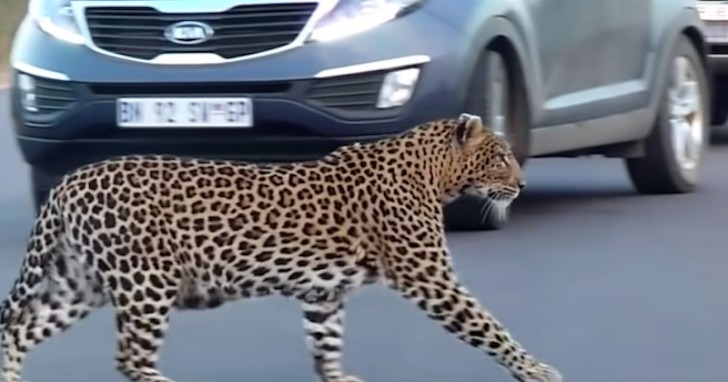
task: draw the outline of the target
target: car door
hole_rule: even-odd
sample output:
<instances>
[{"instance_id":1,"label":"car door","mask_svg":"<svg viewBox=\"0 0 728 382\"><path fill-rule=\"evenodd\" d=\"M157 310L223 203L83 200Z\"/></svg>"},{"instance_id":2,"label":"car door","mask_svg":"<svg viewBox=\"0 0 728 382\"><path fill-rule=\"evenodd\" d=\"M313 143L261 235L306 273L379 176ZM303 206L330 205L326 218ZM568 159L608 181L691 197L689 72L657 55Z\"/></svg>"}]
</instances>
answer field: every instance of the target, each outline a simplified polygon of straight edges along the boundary
<instances>
[{"instance_id":1,"label":"car door","mask_svg":"<svg viewBox=\"0 0 728 382\"><path fill-rule=\"evenodd\" d=\"M646 92L645 70L650 52L650 34L651 0L530 0L531 17L533 21L541 82L541 114L535 125L556 125L623 112L633 106L608 101L634 93ZM643 102L647 100L645 93Z\"/></svg>"},{"instance_id":2,"label":"car door","mask_svg":"<svg viewBox=\"0 0 728 382\"><path fill-rule=\"evenodd\" d=\"M629 82L640 81L646 87L647 66L652 52L651 38L653 25L652 20L652 3L657 0L601 0L604 4L604 8L602 20L595 42L602 47L599 53L600 61L595 72L595 77L592 82L592 87L620 85Z\"/></svg>"}]
</instances>

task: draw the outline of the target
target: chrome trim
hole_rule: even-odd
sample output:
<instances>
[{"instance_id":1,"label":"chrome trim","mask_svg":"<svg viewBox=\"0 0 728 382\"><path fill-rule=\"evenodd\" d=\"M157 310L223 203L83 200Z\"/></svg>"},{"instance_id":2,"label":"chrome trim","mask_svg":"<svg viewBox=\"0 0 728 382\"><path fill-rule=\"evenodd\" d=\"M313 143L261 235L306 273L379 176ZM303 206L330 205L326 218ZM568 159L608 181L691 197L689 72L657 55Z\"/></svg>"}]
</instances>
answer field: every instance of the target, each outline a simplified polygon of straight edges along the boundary
<instances>
[{"instance_id":1,"label":"chrome trim","mask_svg":"<svg viewBox=\"0 0 728 382\"><path fill-rule=\"evenodd\" d=\"M268 56L297 48L303 45L320 19L336 6L339 0L218 0L211 1L169 0L78 0L71 2L75 20L88 48L100 54L122 60L148 64L163 65L189 65L218 64L242 61ZM150 7L165 13L210 13L223 12L240 5L284 4L307 3L314 2L318 4L312 15L297 37L290 43L284 46L270 50L245 56L227 59L213 53L189 53L161 54L150 60L139 59L110 52L100 48L95 45L91 36L85 16L85 9L96 7L124 7L143 6Z\"/></svg>"},{"instance_id":2,"label":"chrome trim","mask_svg":"<svg viewBox=\"0 0 728 382\"><path fill-rule=\"evenodd\" d=\"M313 78L326 78L338 76L355 74L382 70L395 69L401 67L424 64L432 59L426 55L413 55L402 57L347 66L327 69L320 71Z\"/></svg>"},{"instance_id":3,"label":"chrome trim","mask_svg":"<svg viewBox=\"0 0 728 382\"><path fill-rule=\"evenodd\" d=\"M13 68L21 72L31 75L43 78L62 81L70 81L70 78L65 74L41 68L28 64L17 61L12 64Z\"/></svg>"}]
</instances>

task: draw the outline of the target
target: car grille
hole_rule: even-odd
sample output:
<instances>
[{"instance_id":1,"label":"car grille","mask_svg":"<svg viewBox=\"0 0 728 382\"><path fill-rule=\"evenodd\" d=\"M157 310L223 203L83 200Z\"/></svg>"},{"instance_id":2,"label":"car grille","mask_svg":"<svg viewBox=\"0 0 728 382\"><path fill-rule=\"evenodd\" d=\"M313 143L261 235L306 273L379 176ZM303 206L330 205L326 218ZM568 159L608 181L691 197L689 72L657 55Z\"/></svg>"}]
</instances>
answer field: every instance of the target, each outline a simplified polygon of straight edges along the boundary
<instances>
[{"instance_id":1,"label":"car grille","mask_svg":"<svg viewBox=\"0 0 728 382\"><path fill-rule=\"evenodd\" d=\"M340 111L355 112L361 112L375 110L379 92L386 72L381 71L338 77L327 78L316 80L312 85L308 93L308 99L319 106L326 108Z\"/></svg>"},{"instance_id":2,"label":"car grille","mask_svg":"<svg viewBox=\"0 0 728 382\"><path fill-rule=\"evenodd\" d=\"M65 81L59 81L36 77L34 77L35 81L35 101L36 111L24 111L24 118L32 125L42 126L53 122L53 120L73 107L77 101L77 97L72 84Z\"/></svg>"},{"instance_id":3,"label":"car grille","mask_svg":"<svg viewBox=\"0 0 728 382\"><path fill-rule=\"evenodd\" d=\"M50 113L58 111L63 111L68 109L75 103L76 99L73 88L69 83L63 81L59 81L37 78L35 78L36 96L36 104L40 112Z\"/></svg>"},{"instance_id":4,"label":"car grille","mask_svg":"<svg viewBox=\"0 0 728 382\"><path fill-rule=\"evenodd\" d=\"M85 12L88 28L94 44L100 49L120 55L149 61L162 53L214 53L226 59L242 57L282 47L292 43L298 36L315 10L317 3L243 5L218 13L162 13L151 7L88 7ZM165 29L174 23L184 21L194 21L207 23L214 31L214 35L208 40L202 43L193 45L180 45L167 40L165 36Z\"/></svg>"}]
</instances>

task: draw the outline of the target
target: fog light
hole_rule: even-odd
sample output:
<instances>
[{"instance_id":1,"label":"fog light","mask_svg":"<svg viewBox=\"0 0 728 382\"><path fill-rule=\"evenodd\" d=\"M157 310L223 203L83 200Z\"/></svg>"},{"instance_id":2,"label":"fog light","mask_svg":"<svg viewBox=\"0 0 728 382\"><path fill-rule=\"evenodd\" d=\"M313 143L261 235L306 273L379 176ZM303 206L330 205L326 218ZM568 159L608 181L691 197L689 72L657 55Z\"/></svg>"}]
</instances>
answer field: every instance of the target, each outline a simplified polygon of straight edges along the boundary
<instances>
[{"instance_id":1,"label":"fog light","mask_svg":"<svg viewBox=\"0 0 728 382\"><path fill-rule=\"evenodd\" d=\"M27 111L34 112L38 111L36 100L36 91L35 80L31 76L24 74L18 74L18 87L20 91L21 103L22 107Z\"/></svg>"},{"instance_id":2,"label":"fog light","mask_svg":"<svg viewBox=\"0 0 728 382\"><path fill-rule=\"evenodd\" d=\"M377 108L383 109L401 106L407 103L410 99L412 95L421 69L415 68L409 68L388 73L385 77L378 97Z\"/></svg>"}]
</instances>

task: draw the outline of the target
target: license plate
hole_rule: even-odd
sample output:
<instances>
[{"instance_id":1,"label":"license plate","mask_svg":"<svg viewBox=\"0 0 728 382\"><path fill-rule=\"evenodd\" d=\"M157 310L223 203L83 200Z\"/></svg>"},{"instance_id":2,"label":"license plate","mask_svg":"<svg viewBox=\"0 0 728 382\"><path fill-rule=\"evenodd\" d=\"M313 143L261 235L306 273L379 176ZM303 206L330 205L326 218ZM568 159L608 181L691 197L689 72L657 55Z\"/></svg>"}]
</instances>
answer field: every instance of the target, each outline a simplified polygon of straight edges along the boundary
<instances>
[{"instance_id":1,"label":"license plate","mask_svg":"<svg viewBox=\"0 0 728 382\"><path fill-rule=\"evenodd\" d=\"M253 107L251 98L119 98L117 102L117 126L127 128L208 127L224 127L245 128L253 126Z\"/></svg>"},{"instance_id":2,"label":"license plate","mask_svg":"<svg viewBox=\"0 0 728 382\"><path fill-rule=\"evenodd\" d=\"M704 31L706 39L712 41L728 41L728 21L724 22L706 22L704 27Z\"/></svg>"},{"instance_id":3,"label":"license plate","mask_svg":"<svg viewBox=\"0 0 728 382\"><path fill-rule=\"evenodd\" d=\"M697 1L697 8L701 19L705 21L728 21L728 4L722 3L705 2Z\"/></svg>"}]
</instances>

